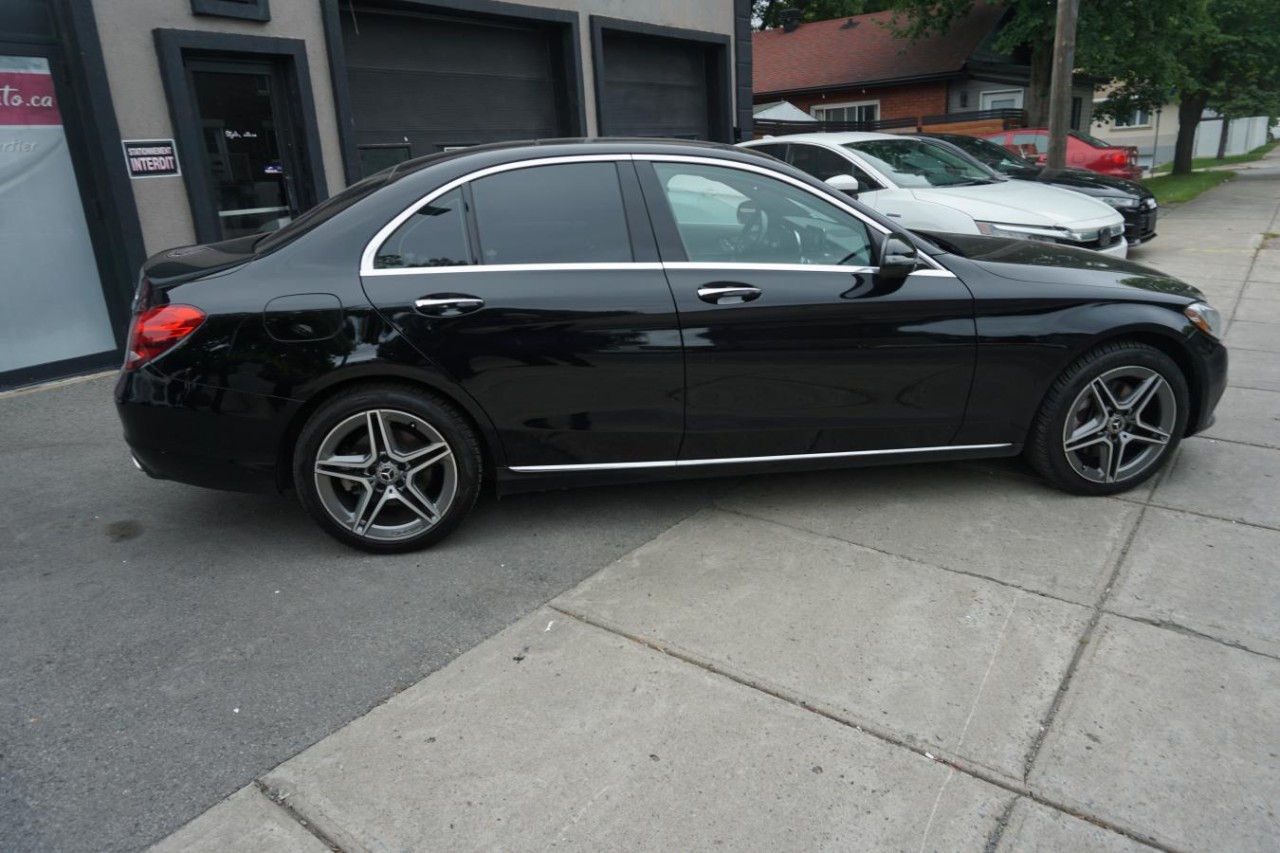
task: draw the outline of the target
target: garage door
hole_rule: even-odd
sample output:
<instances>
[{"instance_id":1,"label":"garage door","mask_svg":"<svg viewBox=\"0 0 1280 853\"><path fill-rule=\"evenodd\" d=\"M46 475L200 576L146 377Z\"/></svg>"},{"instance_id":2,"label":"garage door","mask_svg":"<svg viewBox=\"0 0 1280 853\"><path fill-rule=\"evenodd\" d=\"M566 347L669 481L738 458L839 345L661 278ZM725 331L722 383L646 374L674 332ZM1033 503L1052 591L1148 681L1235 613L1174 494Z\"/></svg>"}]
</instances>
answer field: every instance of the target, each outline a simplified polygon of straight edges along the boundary
<instances>
[{"instance_id":1,"label":"garage door","mask_svg":"<svg viewBox=\"0 0 1280 853\"><path fill-rule=\"evenodd\" d=\"M715 48L705 43L605 30L602 35L603 58L601 91L598 99L601 131L604 135L713 139L718 123L713 116L719 105L710 90L713 77Z\"/></svg>"},{"instance_id":2,"label":"garage door","mask_svg":"<svg viewBox=\"0 0 1280 853\"><path fill-rule=\"evenodd\" d=\"M412 16L357 10L353 14L345 9L341 17L349 88L362 173L368 174L394 162L452 147L499 141L566 136L570 134L560 32L553 26L490 23L480 20Z\"/></svg>"}]
</instances>

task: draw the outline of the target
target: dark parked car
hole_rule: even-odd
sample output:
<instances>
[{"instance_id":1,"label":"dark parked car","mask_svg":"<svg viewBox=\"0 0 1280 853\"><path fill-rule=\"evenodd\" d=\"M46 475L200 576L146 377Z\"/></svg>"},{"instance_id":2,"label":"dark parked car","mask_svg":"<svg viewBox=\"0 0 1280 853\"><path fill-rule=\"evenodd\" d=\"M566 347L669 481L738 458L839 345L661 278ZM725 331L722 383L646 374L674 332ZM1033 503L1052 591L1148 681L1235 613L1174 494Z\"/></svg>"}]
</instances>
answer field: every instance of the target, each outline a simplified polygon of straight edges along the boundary
<instances>
[{"instance_id":1,"label":"dark parked car","mask_svg":"<svg viewBox=\"0 0 1280 853\"><path fill-rule=\"evenodd\" d=\"M1037 181L1091 196L1115 208L1124 218L1126 240L1130 248L1155 238L1158 213L1158 204L1154 194L1140 183L1083 169L1070 168L1047 174L1045 167L1017 155L991 140L958 134L920 134L921 138L939 140L949 143L998 174L1017 180Z\"/></svg>"},{"instance_id":2,"label":"dark parked car","mask_svg":"<svg viewBox=\"0 0 1280 853\"><path fill-rule=\"evenodd\" d=\"M116 390L119 414L137 465L153 476L224 489L295 489L318 525L345 543L375 551L403 551L439 540L467 516L486 477L503 493L612 481L1026 454L1043 477L1072 492L1109 495L1151 477L1184 436L1205 429L1226 383L1219 317L1194 288L1138 264L1029 240L910 233L815 179L759 153L724 146L644 140L586 140L488 146L412 160L358 183L274 233L161 253L146 262L139 286L129 350Z\"/></svg>"}]
</instances>

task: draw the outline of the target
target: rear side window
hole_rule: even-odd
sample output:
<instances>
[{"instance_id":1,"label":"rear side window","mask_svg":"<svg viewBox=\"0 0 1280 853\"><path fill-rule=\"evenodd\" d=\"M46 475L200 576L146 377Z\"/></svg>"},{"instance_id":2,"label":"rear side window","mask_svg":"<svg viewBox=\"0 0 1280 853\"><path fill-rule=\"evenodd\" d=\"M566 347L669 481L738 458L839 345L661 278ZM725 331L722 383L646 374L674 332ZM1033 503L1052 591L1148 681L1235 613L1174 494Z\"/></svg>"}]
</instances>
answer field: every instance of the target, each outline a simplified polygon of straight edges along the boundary
<instances>
[{"instance_id":1,"label":"rear side window","mask_svg":"<svg viewBox=\"0 0 1280 853\"><path fill-rule=\"evenodd\" d=\"M792 144L788 153L788 161L797 168L823 181L837 175L852 175L853 164L842 156L827 149L812 145L802 144Z\"/></svg>"},{"instance_id":2,"label":"rear side window","mask_svg":"<svg viewBox=\"0 0 1280 853\"><path fill-rule=\"evenodd\" d=\"M631 262L633 258L617 170L613 163L577 163L533 167L504 172L472 182L480 255L484 264L585 263Z\"/></svg>"},{"instance_id":3,"label":"rear side window","mask_svg":"<svg viewBox=\"0 0 1280 853\"><path fill-rule=\"evenodd\" d=\"M472 263L462 191L455 189L421 207L402 224L380 247L374 259L374 267L378 269L453 266L467 265Z\"/></svg>"}]
</instances>

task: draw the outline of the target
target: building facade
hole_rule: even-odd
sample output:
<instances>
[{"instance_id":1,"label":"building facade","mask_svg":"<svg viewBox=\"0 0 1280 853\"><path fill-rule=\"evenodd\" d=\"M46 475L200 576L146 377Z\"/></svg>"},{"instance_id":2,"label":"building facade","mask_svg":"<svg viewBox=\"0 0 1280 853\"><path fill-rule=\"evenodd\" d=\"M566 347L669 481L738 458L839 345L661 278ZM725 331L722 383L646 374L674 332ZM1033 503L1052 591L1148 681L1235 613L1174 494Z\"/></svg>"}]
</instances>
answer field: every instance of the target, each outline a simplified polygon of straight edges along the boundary
<instances>
[{"instance_id":1,"label":"building facade","mask_svg":"<svg viewBox=\"0 0 1280 853\"><path fill-rule=\"evenodd\" d=\"M137 269L146 256L162 249L272 230L360 177L422 154L494 141L589 135L660 136L732 142L751 131L750 0L648 0L641 4L612 0L364 0L7 0L0 4L0 246L9 274L0 278L0 388L113 366L121 356Z\"/></svg>"}]
</instances>

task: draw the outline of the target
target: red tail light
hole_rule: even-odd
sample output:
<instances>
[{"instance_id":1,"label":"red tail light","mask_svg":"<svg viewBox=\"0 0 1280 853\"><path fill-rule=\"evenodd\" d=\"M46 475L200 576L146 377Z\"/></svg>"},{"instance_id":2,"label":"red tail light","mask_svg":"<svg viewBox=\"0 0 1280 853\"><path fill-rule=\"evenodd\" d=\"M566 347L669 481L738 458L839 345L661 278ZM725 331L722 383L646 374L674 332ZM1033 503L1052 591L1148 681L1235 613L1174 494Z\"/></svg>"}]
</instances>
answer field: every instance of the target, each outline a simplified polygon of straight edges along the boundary
<instances>
[{"instance_id":1,"label":"red tail light","mask_svg":"<svg viewBox=\"0 0 1280 853\"><path fill-rule=\"evenodd\" d=\"M206 316L200 309L187 305L171 304L147 309L136 315L131 329L125 365L125 370L134 370L153 360L182 341L202 324Z\"/></svg>"},{"instance_id":2,"label":"red tail light","mask_svg":"<svg viewBox=\"0 0 1280 853\"><path fill-rule=\"evenodd\" d=\"M1120 152L1116 152L1111 155L1112 162L1117 165L1126 165L1128 162L1128 153L1121 151Z\"/></svg>"}]
</instances>

